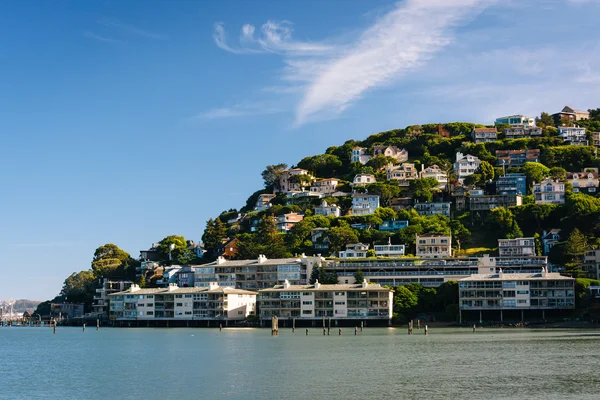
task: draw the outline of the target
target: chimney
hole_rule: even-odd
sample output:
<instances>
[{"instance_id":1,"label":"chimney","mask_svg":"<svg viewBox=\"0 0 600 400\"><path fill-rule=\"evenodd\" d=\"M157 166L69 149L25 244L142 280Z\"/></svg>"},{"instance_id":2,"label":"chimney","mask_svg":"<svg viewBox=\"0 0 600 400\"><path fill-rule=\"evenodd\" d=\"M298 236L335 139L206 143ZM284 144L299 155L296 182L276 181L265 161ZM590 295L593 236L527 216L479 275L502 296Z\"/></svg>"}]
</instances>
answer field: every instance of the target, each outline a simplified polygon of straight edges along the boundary
<instances>
[{"instance_id":1,"label":"chimney","mask_svg":"<svg viewBox=\"0 0 600 400\"><path fill-rule=\"evenodd\" d=\"M464 155L462 154L464 153L458 152L456 154L456 161L458 161L463 158Z\"/></svg>"},{"instance_id":2,"label":"chimney","mask_svg":"<svg viewBox=\"0 0 600 400\"><path fill-rule=\"evenodd\" d=\"M283 285L285 289L288 289L290 286L290 284L288 280L287 279L284 281L284 285Z\"/></svg>"},{"instance_id":3,"label":"chimney","mask_svg":"<svg viewBox=\"0 0 600 400\"><path fill-rule=\"evenodd\" d=\"M366 279L367 278L365 278L362 283L362 288L366 288L368 287L368 283Z\"/></svg>"},{"instance_id":4,"label":"chimney","mask_svg":"<svg viewBox=\"0 0 600 400\"><path fill-rule=\"evenodd\" d=\"M268 259L267 258L265 255L261 254L258 257L258 262L259 264L264 262Z\"/></svg>"},{"instance_id":5,"label":"chimney","mask_svg":"<svg viewBox=\"0 0 600 400\"><path fill-rule=\"evenodd\" d=\"M498 276L499 278L503 278L503 273L502 268L499 268L498 272Z\"/></svg>"},{"instance_id":6,"label":"chimney","mask_svg":"<svg viewBox=\"0 0 600 400\"><path fill-rule=\"evenodd\" d=\"M219 288L219 286L218 282L210 282L209 285L209 290L215 290Z\"/></svg>"},{"instance_id":7,"label":"chimney","mask_svg":"<svg viewBox=\"0 0 600 400\"><path fill-rule=\"evenodd\" d=\"M321 285L318 280L316 280L314 285L315 287L315 289L319 289Z\"/></svg>"},{"instance_id":8,"label":"chimney","mask_svg":"<svg viewBox=\"0 0 600 400\"><path fill-rule=\"evenodd\" d=\"M303 259L307 257L306 256L305 253L302 253L301 255L301 259L302 257Z\"/></svg>"},{"instance_id":9,"label":"chimney","mask_svg":"<svg viewBox=\"0 0 600 400\"><path fill-rule=\"evenodd\" d=\"M174 290L178 289L178 285L175 283L170 283L168 287L168 292L174 291Z\"/></svg>"},{"instance_id":10,"label":"chimney","mask_svg":"<svg viewBox=\"0 0 600 400\"><path fill-rule=\"evenodd\" d=\"M223 256L219 256L216 261L217 265L220 265L226 262L226 260Z\"/></svg>"},{"instance_id":11,"label":"chimney","mask_svg":"<svg viewBox=\"0 0 600 400\"><path fill-rule=\"evenodd\" d=\"M132 284L129 289L129 292L132 293L136 291L140 290L140 289L139 285L135 284Z\"/></svg>"}]
</instances>

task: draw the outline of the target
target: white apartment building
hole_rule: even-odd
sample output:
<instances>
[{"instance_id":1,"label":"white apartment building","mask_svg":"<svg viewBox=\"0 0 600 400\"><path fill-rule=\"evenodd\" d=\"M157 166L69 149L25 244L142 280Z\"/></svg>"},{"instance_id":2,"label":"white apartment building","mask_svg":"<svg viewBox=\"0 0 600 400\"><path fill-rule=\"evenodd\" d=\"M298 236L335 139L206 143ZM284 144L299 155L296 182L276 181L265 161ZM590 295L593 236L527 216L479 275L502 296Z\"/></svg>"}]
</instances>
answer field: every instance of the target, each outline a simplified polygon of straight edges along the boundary
<instances>
[{"instance_id":1,"label":"white apartment building","mask_svg":"<svg viewBox=\"0 0 600 400\"><path fill-rule=\"evenodd\" d=\"M450 217L450 210L451 202L433 202L429 203L415 203L414 208L418 213L418 214L423 216L438 215L442 215Z\"/></svg>"},{"instance_id":2,"label":"white apartment building","mask_svg":"<svg viewBox=\"0 0 600 400\"><path fill-rule=\"evenodd\" d=\"M534 127L536 126L529 127L521 125L516 125L509 128L504 128L504 134L507 139L529 138L534 137L540 137L542 134L542 129L539 127Z\"/></svg>"},{"instance_id":3,"label":"white apartment building","mask_svg":"<svg viewBox=\"0 0 600 400\"><path fill-rule=\"evenodd\" d=\"M272 288L260 290L258 299L261 320L269 320L274 316L281 318L314 319L330 318L335 319L358 319L391 320L393 303L393 291L376 284L369 284L366 280L358 284L321 284L317 281L314 285L290 285L287 281L282 285L278 285Z\"/></svg>"},{"instance_id":4,"label":"white apartment building","mask_svg":"<svg viewBox=\"0 0 600 400\"><path fill-rule=\"evenodd\" d=\"M257 293L228 287L221 287L215 283L211 283L208 287L194 287L180 288L175 284L171 284L166 288L154 288L142 289L137 285L133 285L126 291L110 294L110 316L112 320L163 320L167 319L180 320L212 319L227 320L243 320L249 315L255 313Z\"/></svg>"},{"instance_id":5,"label":"white apartment building","mask_svg":"<svg viewBox=\"0 0 600 400\"><path fill-rule=\"evenodd\" d=\"M437 258L450 257L452 256L451 239L451 235L424 234L416 236L416 256L424 258Z\"/></svg>"},{"instance_id":6,"label":"white apartment building","mask_svg":"<svg viewBox=\"0 0 600 400\"><path fill-rule=\"evenodd\" d=\"M377 195L362 193L352 193L352 215L369 215L374 213L379 206L379 196Z\"/></svg>"},{"instance_id":7,"label":"white apartment building","mask_svg":"<svg viewBox=\"0 0 600 400\"><path fill-rule=\"evenodd\" d=\"M459 280L459 305L462 319L462 312L470 310L480 311L479 319L482 320L482 311L489 311L496 310L500 311L500 321L504 320L502 311L513 310L534 310L571 309L575 308L575 298L574 287L575 279L563 276L557 273L549 273L545 267L541 272L528 274L513 274L503 273L501 268L498 273L490 274L477 274Z\"/></svg>"},{"instance_id":8,"label":"white apartment building","mask_svg":"<svg viewBox=\"0 0 600 400\"><path fill-rule=\"evenodd\" d=\"M367 258L367 253L369 249L369 245L361 243L356 243L354 244L346 244L346 250L340 251L338 253L339 258Z\"/></svg>"},{"instance_id":9,"label":"white apartment building","mask_svg":"<svg viewBox=\"0 0 600 400\"><path fill-rule=\"evenodd\" d=\"M351 186L363 186L371 184L376 182L376 179L374 175L370 174L356 174L354 178L352 183Z\"/></svg>"},{"instance_id":10,"label":"white apartment building","mask_svg":"<svg viewBox=\"0 0 600 400\"><path fill-rule=\"evenodd\" d=\"M216 261L209 263L195 266L194 275L194 286L199 287L209 286L211 282L216 282L221 286L225 286L248 290L255 290L281 284L286 280L294 284L306 284L313 268L321 267L325 259L319 256L307 256L303 254L298 258L269 259L261 254L257 259L243 260L228 260L219 256Z\"/></svg>"},{"instance_id":11,"label":"white apartment building","mask_svg":"<svg viewBox=\"0 0 600 400\"><path fill-rule=\"evenodd\" d=\"M500 258L501 257L528 256L536 256L535 240L532 236L527 238L503 239L498 239L499 253Z\"/></svg>"},{"instance_id":12,"label":"white apartment building","mask_svg":"<svg viewBox=\"0 0 600 400\"><path fill-rule=\"evenodd\" d=\"M130 281L113 281L106 278L100 280L100 288L96 288L96 294L94 295L93 312L99 318L104 318L109 316L109 306L110 294L123 291L129 288L134 283Z\"/></svg>"},{"instance_id":13,"label":"white apartment building","mask_svg":"<svg viewBox=\"0 0 600 400\"><path fill-rule=\"evenodd\" d=\"M565 187L564 183L550 179L546 179L539 183L534 183L533 188L534 199L536 204L564 204L565 200Z\"/></svg>"},{"instance_id":14,"label":"white apartment building","mask_svg":"<svg viewBox=\"0 0 600 400\"><path fill-rule=\"evenodd\" d=\"M568 144L575 145L582 145L587 146L588 142L585 128L575 127L558 127L558 133L560 137L562 137L564 142Z\"/></svg>"},{"instance_id":15,"label":"white apartment building","mask_svg":"<svg viewBox=\"0 0 600 400\"><path fill-rule=\"evenodd\" d=\"M439 183L439 188L444 189L447 184L447 175L439 166L435 164L425 168L422 163L421 170L419 176L421 179L426 178L432 178L436 179Z\"/></svg>"},{"instance_id":16,"label":"white apartment building","mask_svg":"<svg viewBox=\"0 0 600 400\"><path fill-rule=\"evenodd\" d=\"M325 202L324 199L319 207L315 207L315 215L331 216L340 217L341 213L341 207L335 204L328 204L326 200Z\"/></svg>"},{"instance_id":17,"label":"white apartment building","mask_svg":"<svg viewBox=\"0 0 600 400\"><path fill-rule=\"evenodd\" d=\"M460 182L468 176L473 174L479 167L481 163L480 159L472 155L464 155L459 152L456 155L456 161L453 165L454 173L458 178Z\"/></svg>"},{"instance_id":18,"label":"white apartment building","mask_svg":"<svg viewBox=\"0 0 600 400\"><path fill-rule=\"evenodd\" d=\"M531 127L535 127L535 118L528 117L521 115L511 115L504 117L500 117L495 120L495 126L502 125L520 126Z\"/></svg>"}]
</instances>

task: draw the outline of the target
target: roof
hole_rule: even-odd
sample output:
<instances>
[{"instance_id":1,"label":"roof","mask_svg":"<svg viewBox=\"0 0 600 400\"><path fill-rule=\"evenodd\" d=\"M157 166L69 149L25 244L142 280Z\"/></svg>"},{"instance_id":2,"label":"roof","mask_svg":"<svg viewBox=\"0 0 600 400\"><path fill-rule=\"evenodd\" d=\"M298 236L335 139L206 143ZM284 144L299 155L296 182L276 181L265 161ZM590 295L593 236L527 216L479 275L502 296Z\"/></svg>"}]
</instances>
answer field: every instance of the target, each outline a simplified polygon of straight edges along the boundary
<instances>
[{"instance_id":1,"label":"roof","mask_svg":"<svg viewBox=\"0 0 600 400\"><path fill-rule=\"evenodd\" d=\"M461 281L486 281L490 280L495 281L502 281L545 280L568 280L573 281L576 279L569 277L563 276L558 273L541 273L531 273L527 274L523 273L509 274L504 273L488 274L474 274L469 277L458 280Z\"/></svg>"},{"instance_id":2,"label":"roof","mask_svg":"<svg viewBox=\"0 0 600 400\"><path fill-rule=\"evenodd\" d=\"M220 263L220 264L216 261L206 264L198 265L197 268L208 267L220 266L229 267L242 266L265 265L296 265L301 263L301 258L293 258L271 259L266 258L264 261L260 262L256 259L246 260L226 260Z\"/></svg>"},{"instance_id":3,"label":"roof","mask_svg":"<svg viewBox=\"0 0 600 400\"><path fill-rule=\"evenodd\" d=\"M259 290L259 293L266 292L272 292L305 291L309 292L326 291L362 291L366 290L373 291L377 291L394 292L391 289L385 288L378 284L369 284L366 288L361 284L320 284L314 285L290 285L286 287L285 285L277 285L272 288Z\"/></svg>"},{"instance_id":4,"label":"roof","mask_svg":"<svg viewBox=\"0 0 600 400\"><path fill-rule=\"evenodd\" d=\"M125 291L111 294L108 296L125 295L135 295L158 294L183 294L206 293L240 294L246 294L255 295L256 292L228 287L220 287L216 288L204 287L180 287L169 290L171 288L146 288L133 291Z\"/></svg>"},{"instance_id":5,"label":"roof","mask_svg":"<svg viewBox=\"0 0 600 400\"><path fill-rule=\"evenodd\" d=\"M473 131L477 133L497 133L496 129L494 128L474 128Z\"/></svg>"},{"instance_id":6,"label":"roof","mask_svg":"<svg viewBox=\"0 0 600 400\"><path fill-rule=\"evenodd\" d=\"M366 193L354 193L353 192L352 197L379 197L379 195Z\"/></svg>"},{"instance_id":7,"label":"roof","mask_svg":"<svg viewBox=\"0 0 600 400\"><path fill-rule=\"evenodd\" d=\"M452 236L450 234L446 235L442 234L420 234L422 235L417 235L417 237L448 237Z\"/></svg>"},{"instance_id":8,"label":"roof","mask_svg":"<svg viewBox=\"0 0 600 400\"><path fill-rule=\"evenodd\" d=\"M591 174L593 179L598 179L599 177L599 173L595 172L567 172L567 179L574 179L573 177L574 175L578 175L578 179L586 178Z\"/></svg>"}]
</instances>

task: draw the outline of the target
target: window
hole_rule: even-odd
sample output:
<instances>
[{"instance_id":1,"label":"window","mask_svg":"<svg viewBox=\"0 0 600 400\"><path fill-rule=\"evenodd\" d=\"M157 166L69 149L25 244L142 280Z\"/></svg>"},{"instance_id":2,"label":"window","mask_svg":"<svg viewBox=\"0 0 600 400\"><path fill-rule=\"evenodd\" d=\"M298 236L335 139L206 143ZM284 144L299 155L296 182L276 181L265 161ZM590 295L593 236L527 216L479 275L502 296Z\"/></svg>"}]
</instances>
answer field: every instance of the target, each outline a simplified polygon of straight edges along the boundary
<instances>
[{"instance_id":1,"label":"window","mask_svg":"<svg viewBox=\"0 0 600 400\"><path fill-rule=\"evenodd\" d=\"M244 313L244 311L238 311L238 315L243 315Z\"/></svg>"},{"instance_id":2,"label":"window","mask_svg":"<svg viewBox=\"0 0 600 400\"><path fill-rule=\"evenodd\" d=\"M518 289L517 294L529 294L529 291L527 290L519 290Z\"/></svg>"},{"instance_id":3,"label":"window","mask_svg":"<svg viewBox=\"0 0 600 400\"><path fill-rule=\"evenodd\" d=\"M152 295L147 295L146 298L148 299L152 299L155 297Z\"/></svg>"},{"instance_id":4,"label":"window","mask_svg":"<svg viewBox=\"0 0 600 400\"><path fill-rule=\"evenodd\" d=\"M527 302L527 300L518 300L517 303L520 304L526 304Z\"/></svg>"},{"instance_id":5,"label":"window","mask_svg":"<svg viewBox=\"0 0 600 400\"><path fill-rule=\"evenodd\" d=\"M344 301L337 301L336 300L335 305L344 305L347 303Z\"/></svg>"},{"instance_id":6,"label":"window","mask_svg":"<svg viewBox=\"0 0 600 400\"><path fill-rule=\"evenodd\" d=\"M312 311L310 310L303 310L302 314L304 315L308 315L312 314Z\"/></svg>"},{"instance_id":7,"label":"window","mask_svg":"<svg viewBox=\"0 0 600 400\"><path fill-rule=\"evenodd\" d=\"M192 312L190 311L185 311L185 315L192 315Z\"/></svg>"},{"instance_id":8,"label":"window","mask_svg":"<svg viewBox=\"0 0 600 400\"><path fill-rule=\"evenodd\" d=\"M191 298L194 296L190 294L187 294L186 293L185 298Z\"/></svg>"},{"instance_id":9,"label":"window","mask_svg":"<svg viewBox=\"0 0 600 400\"><path fill-rule=\"evenodd\" d=\"M153 311L150 311L146 312L146 315L153 315L154 314Z\"/></svg>"},{"instance_id":10,"label":"window","mask_svg":"<svg viewBox=\"0 0 600 400\"><path fill-rule=\"evenodd\" d=\"M311 305L314 303L311 301L303 301L302 304L305 305Z\"/></svg>"},{"instance_id":11,"label":"window","mask_svg":"<svg viewBox=\"0 0 600 400\"><path fill-rule=\"evenodd\" d=\"M177 308L178 307L182 307L183 305L183 303L176 303Z\"/></svg>"},{"instance_id":12,"label":"window","mask_svg":"<svg viewBox=\"0 0 600 400\"><path fill-rule=\"evenodd\" d=\"M149 307L153 307L155 305L153 303L149 303L145 306Z\"/></svg>"},{"instance_id":13,"label":"window","mask_svg":"<svg viewBox=\"0 0 600 400\"><path fill-rule=\"evenodd\" d=\"M175 295L175 298L181 298L184 296L180 295Z\"/></svg>"}]
</instances>

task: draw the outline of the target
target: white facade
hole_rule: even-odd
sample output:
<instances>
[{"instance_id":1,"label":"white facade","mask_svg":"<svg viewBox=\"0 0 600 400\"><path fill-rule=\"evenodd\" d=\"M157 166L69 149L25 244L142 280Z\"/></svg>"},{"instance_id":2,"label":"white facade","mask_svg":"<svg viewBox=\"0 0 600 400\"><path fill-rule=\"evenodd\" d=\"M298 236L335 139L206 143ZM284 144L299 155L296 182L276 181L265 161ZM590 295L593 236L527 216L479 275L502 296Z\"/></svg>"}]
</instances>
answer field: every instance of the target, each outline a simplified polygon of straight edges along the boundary
<instances>
[{"instance_id":1,"label":"white facade","mask_svg":"<svg viewBox=\"0 0 600 400\"><path fill-rule=\"evenodd\" d=\"M558 133L560 137L562 137L564 142L573 145L587 145L588 143L587 137L586 133L585 128L575 127L558 127Z\"/></svg>"},{"instance_id":2,"label":"white facade","mask_svg":"<svg viewBox=\"0 0 600 400\"><path fill-rule=\"evenodd\" d=\"M565 200L565 187L564 183L550 179L547 179L539 183L534 183L533 188L534 199L536 204L564 204Z\"/></svg>"},{"instance_id":3,"label":"white facade","mask_svg":"<svg viewBox=\"0 0 600 400\"><path fill-rule=\"evenodd\" d=\"M337 185L339 184L339 180L334 178L330 178L326 179L316 180L310 188L310 191L315 193L326 194L330 194L336 192Z\"/></svg>"},{"instance_id":4,"label":"white facade","mask_svg":"<svg viewBox=\"0 0 600 400\"><path fill-rule=\"evenodd\" d=\"M340 258L367 258L367 253L369 249L369 244L355 243L357 244L346 244L346 250L338 252Z\"/></svg>"},{"instance_id":5,"label":"white facade","mask_svg":"<svg viewBox=\"0 0 600 400\"><path fill-rule=\"evenodd\" d=\"M374 245L375 255L378 256L390 257L399 256L405 256L405 245L397 245L387 244L385 245Z\"/></svg>"},{"instance_id":6,"label":"white facade","mask_svg":"<svg viewBox=\"0 0 600 400\"><path fill-rule=\"evenodd\" d=\"M315 215L331 216L340 217L341 213L341 209L338 205L334 204L330 205L325 201L322 201L321 205L319 207L315 207Z\"/></svg>"},{"instance_id":7,"label":"white facade","mask_svg":"<svg viewBox=\"0 0 600 400\"><path fill-rule=\"evenodd\" d=\"M499 256L503 257L504 256L536 256L535 240L532 236L528 238L502 239L498 239L499 252Z\"/></svg>"},{"instance_id":8,"label":"white facade","mask_svg":"<svg viewBox=\"0 0 600 400\"><path fill-rule=\"evenodd\" d=\"M530 127L535 127L535 118L528 117L521 115L511 115L504 117L500 117L496 119L495 124L496 126L501 125L521 126Z\"/></svg>"},{"instance_id":9,"label":"white facade","mask_svg":"<svg viewBox=\"0 0 600 400\"><path fill-rule=\"evenodd\" d=\"M352 186L363 186L371 184L376 182L376 179L374 175L368 174L356 174L354 178L352 184Z\"/></svg>"},{"instance_id":10,"label":"white facade","mask_svg":"<svg viewBox=\"0 0 600 400\"><path fill-rule=\"evenodd\" d=\"M460 182L468 176L473 174L479 167L481 163L480 159L474 156L470 155L464 155L459 152L456 155L456 161L453 165L454 173L458 178Z\"/></svg>"},{"instance_id":11,"label":"white facade","mask_svg":"<svg viewBox=\"0 0 600 400\"><path fill-rule=\"evenodd\" d=\"M366 153L366 149L361 147L354 147L352 151L352 156L351 158L352 162L356 162L360 163L364 165L365 164L371 159L370 155Z\"/></svg>"},{"instance_id":12,"label":"white facade","mask_svg":"<svg viewBox=\"0 0 600 400\"><path fill-rule=\"evenodd\" d=\"M422 234L424 235L416 235L416 253L417 257L428 258L440 258L452 256L451 241L451 235Z\"/></svg>"},{"instance_id":13,"label":"white facade","mask_svg":"<svg viewBox=\"0 0 600 400\"><path fill-rule=\"evenodd\" d=\"M122 320L166 320L170 319L179 320L213 319L236 320L243 320L249 315L255 313L256 307L256 292L247 291L228 287L221 287L213 283L209 287L198 287L180 288L173 284L161 289L142 289L137 285L132 285L127 291L111 294L111 319Z\"/></svg>"},{"instance_id":14,"label":"white facade","mask_svg":"<svg viewBox=\"0 0 600 400\"><path fill-rule=\"evenodd\" d=\"M260 319L269 320L274 316L281 318L314 319L328 318L337 319L371 319L388 320L392 318L393 291L376 284L370 284L366 281L358 284L321 284L317 281L314 285L292 285L288 283L259 291Z\"/></svg>"},{"instance_id":15,"label":"white facade","mask_svg":"<svg viewBox=\"0 0 600 400\"><path fill-rule=\"evenodd\" d=\"M352 196L352 215L369 215L374 213L379 206L379 196L370 194L358 193L354 193Z\"/></svg>"},{"instance_id":16,"label":"white facade","mask_svg":"<svg viewBox=\"0 0 600 400\"><path fill-rule=\"evenodd\" d=\"M444 189L447 184L447 176L445 172L437 165L432 165L426 168L422 163L421 168L422 168L420 174L419 174L421 179L426 178L432 178L436 179L439 183L439 188Z\"/></svg>"}]
</instances>

